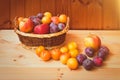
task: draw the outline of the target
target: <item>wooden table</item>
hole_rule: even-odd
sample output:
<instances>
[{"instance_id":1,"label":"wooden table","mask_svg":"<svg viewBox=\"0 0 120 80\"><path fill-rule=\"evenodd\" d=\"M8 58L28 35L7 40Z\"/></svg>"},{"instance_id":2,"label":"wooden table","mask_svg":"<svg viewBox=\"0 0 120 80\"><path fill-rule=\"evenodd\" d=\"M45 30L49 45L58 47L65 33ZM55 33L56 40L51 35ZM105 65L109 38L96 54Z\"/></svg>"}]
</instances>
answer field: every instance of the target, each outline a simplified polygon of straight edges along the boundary
<instances>
[{"instance_id":1,"label":"wooden table","mask_svg":"<svg viewBox=\"0 0 120 80\"><path fill-rule=\"evenodd\" d=\"M104 31L98 30L69 30L69 33L68 31L65 43L69 42L70 41L75 41L78 43L81 53L84 53L83 48L84 50L83 43L83 38L89 34L89 33L93 33L97 34L101 38L102 44L107 46L110 50L110 53L106 60L105 59L104 63L102 67L95 68L95 69L91 71L86 71L81 65L78 70L69 70L67 66L62 64L58 61L51 60L47 62L44 62L36 55L34 50L26 49L22 47L17 35L15 34L13 30L0 30L0 80L79 80L77 79L82 80L120 80L120 30L107 30L109 31L103 30Z\"/></svg>"}]
</instances>

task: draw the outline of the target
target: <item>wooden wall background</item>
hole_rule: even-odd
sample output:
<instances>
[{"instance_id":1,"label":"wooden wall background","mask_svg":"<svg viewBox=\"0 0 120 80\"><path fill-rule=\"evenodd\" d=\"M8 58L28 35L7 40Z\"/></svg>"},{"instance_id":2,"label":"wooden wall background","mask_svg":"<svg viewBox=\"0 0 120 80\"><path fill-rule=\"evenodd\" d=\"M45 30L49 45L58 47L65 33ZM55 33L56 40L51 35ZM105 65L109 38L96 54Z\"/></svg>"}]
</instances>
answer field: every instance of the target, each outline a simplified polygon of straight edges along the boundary
<instances>
[{"instance_id":1,"label":"wooden wall background","mask_svg":"<svg viewBox=\"0 0 120 80\"><path fill-rule=\"evenodd\" d=\"M0 0L0 29L13 29L14 27L14 26L12 22L16 15L17 16L22 16L27 17L32 15L36 15L37 13L42 12L49 11L55 15L63 13L67 14L70 18L70 29L91 29L95 30L96 29L103 30L107 30L111 29L113 30L120 29L120 0Z\"/></svg>"}]
</instances>

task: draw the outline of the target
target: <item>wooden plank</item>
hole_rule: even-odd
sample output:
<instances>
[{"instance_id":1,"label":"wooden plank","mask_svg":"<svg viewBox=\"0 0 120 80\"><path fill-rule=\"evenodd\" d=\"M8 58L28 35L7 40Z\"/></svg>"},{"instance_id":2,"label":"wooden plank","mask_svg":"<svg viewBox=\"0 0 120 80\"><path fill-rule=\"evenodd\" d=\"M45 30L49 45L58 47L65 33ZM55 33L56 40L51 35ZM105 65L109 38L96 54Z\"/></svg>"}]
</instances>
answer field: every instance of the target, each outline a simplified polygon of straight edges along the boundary
<instances>
[{"instance_id":1,"label":"wooden plank","mask_svg":"<svg viewBox=\"0 0 120 80\"><path fill-rule=\"evenodd\" d=\"M103 29L114 29L112 30L120 28L117 26L119 25L118 21L118 17L116 7L116 0L103 0ZM118 9L118 8L117 7L117 9Z\"/></svg>"},{"instance_id":2,"label":"wooden plank","mask_svg":"<svg viewBox=\"0 0 120 80\"><path fill-rule=\"evenodd\" d=\"M1 0L0 5L0 11L1 9L0 18L0 25L4 25L5 26L0 26L0 29L9 28L14 28L14 26L15 25L11 24L15 16L22 16L27 17L32 15L36 15L38 12L42 12L49 11L55 15L63 13L67 14L70 18L70 29L107 29L105 30L112 29L120 29L120 11L119 0L91 0L89 1L91 1L90 5L86 5L82 4L79 0ZM86 4L86 2L90 0L87 0L81 0L84 1ZM98 3L101 2L102 4L102 6Z\"/></svg>"},{"instance_id":3,"label":"wooden plank","mask_svg":"<svg viewBox=\"0 0 120 80\"><path fill-rule=\"evenodd\" d=\"M16 16L16 8L17 10L16 6L17 8L16 1L18 0L11 0L10 3L10 19L12 22L11 28L14 28L15 27L14 23L14 19Z\"/></svg>"},{"instance_id":4,"label":"wooden plank","mask_svg":"<svg viewBox=\"0 0 120 80\"><path fill-rule=\"evenodd\" d=\"M25 8L24 10L25 5L24 0L10 0L10 18L11 22L13 22L12 24L11 27L12 28L14 28L14 23L13 20L14 22L15 17L18 16L19 17L20 16L25 17Z\"/></svg>"},{"instance_id":5,"label":"wooden plank","mask_svg":"<svg viewBox=\"0 0 120 80\"><path fill-rule=\"evenodd\" d=\"M59 14L64 14L68 15L70 13L68 11L70 7L70 0L58 0L56 1L55 2L55 7L56 15Z\"/></svg>"},{"instance_id":6,"label":"wooden plank","mask_svg":"<svg viewBox=\"0 0 120 80\"><path fill-rule=\"evenodd\" d=\"M2 80L29 80L27 79L32 80L66 80L70 79L68 80L74 80L72 79L77 80L81 79L84 80L82 79L87 80L85 79L90 80L95 80L96 78L96 77L101 80L114 80L112 79L118 80L120 79L119 74L120 69L117 68L113 69L104 69L106 68L99 69L92 71L90 71L82 70L82 68L78 70L80 71L74 71L74 70L72 71L68 69L64 68L59 69L55 68L47 69L49 68L43 68L35 67L37 68L30 67L32 68L28 67L25 68L21 67L22 68L18 67L14 68L12 67L8 68L10 67L5 68L7 67L2 67L4 68L0 68L0 75L1 73L0 78ZM86 76L87 74L87 78Z\"/></svg>"},{"instance_id":7,"label":"wooden plank","mask_svg":"<svg viewBox=\"0 0 120 80\"><path fill-rule=\"evenodd\" d=\"M41 5L41 0L32 0L32 6L31 4L32 8L32 15L35 15L39 13L40 11L41 13L41 11L40 7L41 9L40 3Z\"/></svg>"},{"instance_id":8,"label":"wooden plank","mask_svg":"<svg viewBox=\"0 0 120 80\"><path fill-rule=\"evenodd\" d=\"M25 16L28 17L33 15L37 15L37 13L41 12L40 9L41 5L40 7L41 1L39 0L25 0Z\"/></svg>"},{"instance_id":9,"label":"wooden plank","mask_svg":"<svg viewBox=\"0 0 120 80\"><path fill-rule=\"evenodd\" d=\"M29 16L33 15L33 11L32 2L34 0L25 0L25 17L29 17Z\"/></svg>"},{"instance_id":10,"label":"wooden plank","mask_svg":"<svg viewBox=\"0 0 120 80\"><path fill-rule=\"evenodd\" d=\"M59 80L60 76L59 71L59 69L55 68L48 69L47 68L43 68L41 69L40 67L36 67L35 69L31 67L30 69L29 67L23 68L17 67L15 68L11 67L6 69L5 67L4 67L0 69L1 72L0 73L1 74L0 77L1 80L29 80L27 79L32 80ZM49 71L46 71L46 69L47 69ZM3 70L7 69L6 70L6 71Z\"/></svg>"},{"instance_id":11,"label":"wooden plank","mask_svg":"<svg viewBox=\"0 0 120 80\"><path fill-rule=\"evenodd\" d=\"M41 8L41 12L43 12L43 13L47 11L51 12L54 16L55 14L55 0L41 0L41 5L40 3Z\"/></svg>"},{"instance_id":12,"label":"wooden plank","mask_svg":"<svg viewBox=\"0 0 120 80\"><path fill-rule=\"evenodd\" d=\"M116 7L118 18L118 28L120 31L120 0L116 0Z\"/></svg>"},{"instance_id":13,"label":"wooden plank","mask_svg":"<svg viewBox=\"0 0 120 80\"><path fill-rule=\"evenodd\" d=\"M78 70L69 70L67 66L60 63L60 61L57 61L51 60L47 62L42 61L35 53L35 51L33 50L26 49L22 47L17 36L13 30L1 30L0 33L0 80L51 80L69 80L67 79L74 80L82 79L87 80L95 80L97 76L97 78L103 80L114 80L112 79L119 80L120 78L119 76L120 72L120 49L119 50L120 42L120 30L70 30L67 34L65 43L67 43L71 41L76 41L79 46L80 50L84 49L83 42L83 38L87 36L89 33L93 33L97 35L101 38L102 44L108 46L109 50L110 48L110 52L109 54L101 67L96 67L91 71L87 71L81 66L80 65ZM87 78L86 76L87 74Z\"/></svg>"},{"instance_id":14,"label":"wooden plank","mask_svg":"<svg viewBox=\"0 0 120 80\"><path fill-rule=\"evenodd\" d=\"M72 1L71 4L71 18L70 19L71 23L71 27L70 25L71 29L86 29L87 25L86 23L87 19L87 6L83 5L78 1L80 0L70 0Z\"/></svg>"},{"instance_id":15,"label":"wooden plank","mask_svg":"<svg viewBox=\"0 0 120 80\"><path fill-rule=\"evenodd\" d=\"M70 17L70 26L72 26L71 22L72 22L72 17L71 17L72 14L71 14L71 0L55 0L55 15L65 14ZM70 28L71 28L71 27Z\"/></svg>"},{"instance_id":16,"label":"wooden plank","mask_svg":"<svg viewBox=\"0 0 120 80\"><path fill-rule=\"evenodd\" d=\"M103 68L101 69L99 68L93 71L89 71L83 70L82 71L83 67L80 67L79 71L72 71L65 69L61 69L61 73L63 73L61 80L69 80L67 79L73 80L77 80L81 79L82 80L87 80L85 79L90 80L95 80L96 78L96 77L100 80L114 80L112 79L119 80L120 79L119 74L118 70L119 72L120 70L120 69L114 68L116 69L109 69ZM100 73L97 73L98 72ZM80 77L77 77L78 76Z\"/></svg>"},{"instance_id":17,"label":"wooden plank","mask_svg":"<svg viewBox=\"0 0 120 80\"><path fill-rule=\"evenodd\" d=\"M10 13L10 3L9 5L10 1L11 0L1 0L0 3L0 29L9 29L10 27L10 19L9 21Z\"/></svg>"},{"instance_id":18,"label":"wooden plank","mask_svg":"<svg viewBox=\"0 0 120 80\"><path fill-rule=\"evenodd\" d=\"M11 20L12 20L17 16L23 16L24 17L25 16L24 11L25 13L24 4L25 6L24 0L11 0L10 4L11 6L10 5L11 9L10 7L11 11L10 16L11 16Z\"/></svg>"},{"instance_id":19,"label":"wooden plank","mask_svg":"<svg viewBox=\"0 0 120 80\"><path fill-rule=\"evenodd\" d=\"M87 26L87 29L93 29L91 30L98 29L102 29L102 23L103 25L102 20L102 1L101 4L97 1L99 0L93 0L95 1L91 1L87 7L87 24L86 22Z\"/></svg>"},{"instance_id":20,"label":"wooden plank","mask_svg":"<svg viewBox=\"0 0 120 80\"><path fill-rule=\"evenodd\" d=\"M25 6L24 0L17 0L16 3L16 16L23 16L24 17L25 16L24 12L25 12L24 6Z\"/></svg>"}]
</instances>

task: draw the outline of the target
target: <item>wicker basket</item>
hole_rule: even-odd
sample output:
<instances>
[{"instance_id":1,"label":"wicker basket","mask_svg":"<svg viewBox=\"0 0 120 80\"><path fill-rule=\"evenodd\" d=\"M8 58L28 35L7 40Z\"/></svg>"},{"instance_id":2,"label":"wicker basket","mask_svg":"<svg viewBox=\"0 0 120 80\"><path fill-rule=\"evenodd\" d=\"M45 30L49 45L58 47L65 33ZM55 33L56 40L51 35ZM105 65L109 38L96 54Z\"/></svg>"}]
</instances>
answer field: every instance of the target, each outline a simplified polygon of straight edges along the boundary
<instances>
[{"instance_id":1,"label":"wicker basket","mask_svg":"<svg viewBox=\"0 0 120 80\"><path fill-rule=\"evenodd\" d=\"M66 33L69 29L69 16L67 19L67 23L65 28L61 31L56 33L48 34L40 34L26 33L22 32L19 30L18 29L18 25L16 20L18 19L15 19L15 29L14 29L17 34L19 38L19 39L23 45L31 47L36 47L41 45L47 47L52 47L62 45L60 44L64 43L66 35Z\"/></svg>"}]
</instances>

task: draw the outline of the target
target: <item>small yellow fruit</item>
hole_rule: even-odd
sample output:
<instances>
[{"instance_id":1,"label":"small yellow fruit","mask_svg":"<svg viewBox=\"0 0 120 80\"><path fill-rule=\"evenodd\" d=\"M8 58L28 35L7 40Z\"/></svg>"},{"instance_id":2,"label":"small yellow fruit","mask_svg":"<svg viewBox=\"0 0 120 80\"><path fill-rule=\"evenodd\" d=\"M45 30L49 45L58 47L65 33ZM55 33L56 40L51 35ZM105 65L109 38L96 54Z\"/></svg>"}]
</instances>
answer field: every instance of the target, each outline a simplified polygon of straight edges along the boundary
<instances>
[{"instance_id":1,"label":"small yellow fruit","mask_svg":"<svg viewBox=\"0 0 120 80\"><path fill-rule=\"evenodd\" d=\"M74 70L78 68L78 62L76 58L69 58L67 62L68 69L69 68L72 70Z\"/></svg>"},{"instance_id":2,"label":"small yellow fruit","mask_svg":"<svg viewBox=\"0 0 120 80\"><path fill-rule=\"evenodd\" d=\"M61 53L59 49L57 48L55 48L50 51L52 59L55 60L59 60L61 55Z\"/></svg>"},{"instance_id":3,"label":"small yellow fruit","mask_svg":"<svg viewBox=\"0 0 120 80\"><path fill-rule=\"evenodd\" d=\"M73 41L74 42L69 42L68 44L68 48L69 50L74 49L78 48L77 47L77 43Z\"/></svg>"},{"instance_id":4,"label":"small yellow fruit","mask_svg":"<svg viewBox=\"0 0 120 80\"><path fill-rule=\"evenodd\" d=\"M45 48L44 46L40 46L35 49L37 50L35 50L37 55L40 56L41 52L46 49Z\"/></svg>"},{"instance_id":5,"label":"small yellow fruit","mask_svg":"<svg viewBox=\"0 0 120 80\"><path fill-rule=\"evenodd\" d=\"M60 48L60 51L63 53L67 53L68 52L68 48L65 46L64 46Z\"/></svg>"},{"instance_id":6,"label":"small yellow fruit","mask_svg":"<svg viewBox=\"0 0 120 80\"><path fill-rule=\"evenodd\" d=\"M51 22L51 18L50 17L44 16L41 21L42 21L43 24L49 24Z\"/></svg>"},{"instance_id":7,"label":"small yellow fruit","mask_svg":"<svg viewBox=\"0 0 120 80\"><path fill-rule=\"evenodd\" d=\"M66 23L67 21L67 16L65 14L61 14L59 17L59 21L62 23Z\"/></svg>"},{"instance_id":8,"label":"small yellow fruit","mask_svg":"<svg viewBox=\"0 0 120 80\"><path fill-rule=\"evenodd\" d=\"M44 16L46 16L50 18L52 17L52 14L50 12L46 12L45 11Z\"/></svg>"},{"instance_id":9,"label":"small yellow fruit","mask_svg":"<svg viewBox=\"0 0 120 80\"><path fill-rule=\"evenodd\" d=\"M47 50L43 50L40 55L41 59L44 61L49 61L51 58L51 53Z\"/></svg>"},{"instance_id":10,"label":"small yellow fruit","mask_svg":"<svg viewBox=\"0 0 120 80\"><path fill-rule=\"evenodd\" d=\"M63 53L60 57L60 61L62 64L66 64L68 59L70 58L70 54L68 53Z\"/></svg>"},{"instance_id":11,"label":"small yellow fruit","mask_svg":"<svg viewBox=\"0 0 120 80\"><path fill-rule=\"evenodd\" d=\"M69 52L71 56L71 57L76 58L78 54L79 54L77 49L71 49Z\"/></svg>"}]
</instances>

